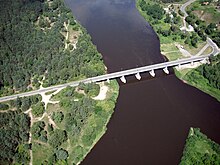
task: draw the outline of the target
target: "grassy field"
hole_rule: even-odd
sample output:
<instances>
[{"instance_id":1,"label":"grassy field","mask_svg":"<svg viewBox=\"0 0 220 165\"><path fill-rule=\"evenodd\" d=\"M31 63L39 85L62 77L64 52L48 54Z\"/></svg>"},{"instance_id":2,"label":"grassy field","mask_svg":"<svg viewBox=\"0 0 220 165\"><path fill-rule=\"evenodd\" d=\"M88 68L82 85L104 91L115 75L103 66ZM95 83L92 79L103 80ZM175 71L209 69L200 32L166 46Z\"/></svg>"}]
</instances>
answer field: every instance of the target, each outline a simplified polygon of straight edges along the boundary
<instances>
[{"instance_id":1,"label":"grassy field","mask_svg":"<svg viewBox=\"0 0 220 165\"><path fill-rule=\"evenodd\" d=\"M33 165L38 165L42 163L42 160L46 160L50 159L50 158L53 154L53 148L48 145L41 144L34 142L32 144L33 160Z\"/></svg>"},{"instance_id":2,"label":"grassy field","mask_svg":"<svg viewBox=\"0 0 220 165\"><path fill-rule=\"evenodd\" d=\"M196 16L202 20L204 20L207 25L210 23L217 23L218 25L220 18L220 11L219 11L216 9L217 5L217 3L211 3L208 5L203 5L198 1L196 1L190 5L187 9L187 10L192 11L193 11L193 12Z\"/></svg>"}]
</instances>

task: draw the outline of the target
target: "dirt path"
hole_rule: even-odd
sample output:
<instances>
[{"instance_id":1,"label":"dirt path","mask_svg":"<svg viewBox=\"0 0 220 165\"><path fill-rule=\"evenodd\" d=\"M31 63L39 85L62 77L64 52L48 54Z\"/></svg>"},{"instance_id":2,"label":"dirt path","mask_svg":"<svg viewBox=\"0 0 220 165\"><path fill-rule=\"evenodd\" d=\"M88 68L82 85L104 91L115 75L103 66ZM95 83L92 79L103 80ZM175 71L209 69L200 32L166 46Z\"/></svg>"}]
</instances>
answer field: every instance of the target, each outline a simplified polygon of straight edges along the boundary
<instances>
[{"instance_id":1,"label":"dirt path","mask_svg":"<svg viewBox=\"0 0 220 165\"><path fill-rule=\"evenodd\" d=\"M32 110L31 108L26 111L24 113L29 115L30 119L30 128L31 128L33 124L33 118L34 120L32 113L31 109ZM32 165L33 160L33 156L32 149L30 149L30 160L29 165ZM32 136L31 129L30 129L29 136L28 144L31 144L32 142Z\"/></svg>"},{"instance_id":2,"label":"dirt path","mask_svg":"<svg viewBox=\"0 0 220 165\"><path fill-rule=\"evenodd\" d=\"M105 85L104 86L104 82L102 82L98 85L100 85L100 91L98 95L98 96L92 98L95 100L102 100L106 99L106 95L109 89L109 87Z\"/></svg>"},{"instance_id":3,"label":"dirt path","mask_svg":"<svg viewBox=\"0 0 220 165\"><path fill-rule=\"evenodd\" d=\"M69 48L68 47L68 45L67 41L69 37L69 30L68 32L69 21L68 21L67 25L65 21L64 24L64 26L67 32L65 39L66 43L65 41L65 49Z\"/></svg>"}]
</instances>

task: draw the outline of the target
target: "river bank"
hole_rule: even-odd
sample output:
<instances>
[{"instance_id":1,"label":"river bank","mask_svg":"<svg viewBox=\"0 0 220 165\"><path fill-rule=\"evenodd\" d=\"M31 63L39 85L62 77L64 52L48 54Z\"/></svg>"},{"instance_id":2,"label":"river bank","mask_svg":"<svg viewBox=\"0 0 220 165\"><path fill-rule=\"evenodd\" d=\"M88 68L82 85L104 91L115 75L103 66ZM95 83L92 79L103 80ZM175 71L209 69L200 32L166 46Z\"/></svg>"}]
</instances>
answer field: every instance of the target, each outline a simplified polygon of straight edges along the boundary
<instances>
[{"instance_id":1,"label":"river bank","mask_svg":"<svg viewBox=\"0 0 220 165\"><path fill-rule=\"evenodd\" d=\"M183 36L184 35L179 29L184 25L181 21L177 23L176 30L177 32L172 33L172 26L170 21L166 22L167 17L163 16L162 20L154 22L150 16L144 11L142 6L144 5L142 0L136 0L136 6L139 11L144 18L151 23L153 27L157 33L160 39L161 47L161 53L167 57L170 61L193 56L198 56L202 54L209 54L213 51L213 47L210 46L208 42L207 43L200 39L199 39L197 44L194 46L190 45L188 39ZM219 93L220 95L220 90L212 86L209 81L203 75L195 70L201 65L205 65L207 64L198 63L193 65L185 65L180 68L176 67L175 72L176 76L184 82L197 88L210 95L214 97L219 101L220 101ZM168 13L172 13L171 18L174 14L178 18L185 19L181 15L179 9L182 4L176 4L172 5L172 4L167 5L165 4L161 4L166 12L169 11ZM170 34L164 36L163 32L160 32L167 29ZM155 4L155 2L147 1L151 4ZM193 32L188 32L194 34L192 35L197 35ZM194 75L198 75L197 76L196 80ZM180 36L176 36L177 33Z\"/></svg>"}]
</instances>

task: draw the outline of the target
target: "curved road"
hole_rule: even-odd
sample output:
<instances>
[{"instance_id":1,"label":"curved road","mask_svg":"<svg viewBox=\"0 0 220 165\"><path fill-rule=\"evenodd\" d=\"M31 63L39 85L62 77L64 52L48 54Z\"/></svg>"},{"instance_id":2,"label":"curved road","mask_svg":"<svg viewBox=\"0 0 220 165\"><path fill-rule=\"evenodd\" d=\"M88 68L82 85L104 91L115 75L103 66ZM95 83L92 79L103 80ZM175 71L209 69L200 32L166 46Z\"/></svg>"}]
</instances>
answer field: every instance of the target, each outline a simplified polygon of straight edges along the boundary
<instances>
[{"instance_id":1,"label":"curved road","mask_svg":"<svg viewBox=\"0 0 220 165\"><path fill-rule=\"evenodd\" d=\"M196 1L197 0L190 0L188 1L180 7L180 9L184 14L185 19L188 15L185 9L186 9L186 7L190 5L192 3Z\"/></svg>"}]
</instances>

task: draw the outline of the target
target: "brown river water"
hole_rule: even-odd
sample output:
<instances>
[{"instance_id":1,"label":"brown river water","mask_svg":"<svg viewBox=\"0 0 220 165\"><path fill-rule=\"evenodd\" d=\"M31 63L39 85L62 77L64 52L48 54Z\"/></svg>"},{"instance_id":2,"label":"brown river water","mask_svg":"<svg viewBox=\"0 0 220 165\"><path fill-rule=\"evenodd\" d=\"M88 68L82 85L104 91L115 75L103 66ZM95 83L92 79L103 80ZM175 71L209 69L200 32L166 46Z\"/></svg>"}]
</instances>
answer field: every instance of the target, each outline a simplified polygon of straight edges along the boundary
<instances>
[{"instance_id":1,"label":"brown river water","mask_svg":"<svg viewBox=\"0 0 220 165\"><path fill-rule=\"evenodd\" d=\"M108 129L106 133L87 156L81 164L86 165L175 165L179 163L183 152L185 141L189 131L190 127L199 127L203 133L216 142L220 143L220 104L217 100L193 87L185 84L175 76L171 69L171 74L167 75L161 71L156 71L156 77L152 79L148 73L141 74L143 80L139 81L133 76L127 77L128 83L124 84L120 83L120 92L114 113L108 125ZM138 12L135 6L135 0L65 0L66 5L71 8L75 17L87 30L92 37L93 43L97 46L98 50L103 56L104 61L109 73L126 69L163 62L165 60L160 53L160 44L157 36L151 27Z\"/></svg>"}]
</instances>

